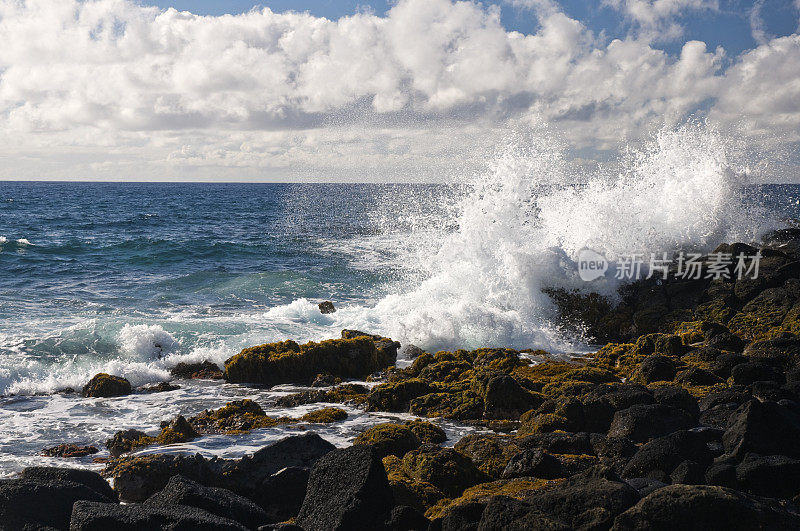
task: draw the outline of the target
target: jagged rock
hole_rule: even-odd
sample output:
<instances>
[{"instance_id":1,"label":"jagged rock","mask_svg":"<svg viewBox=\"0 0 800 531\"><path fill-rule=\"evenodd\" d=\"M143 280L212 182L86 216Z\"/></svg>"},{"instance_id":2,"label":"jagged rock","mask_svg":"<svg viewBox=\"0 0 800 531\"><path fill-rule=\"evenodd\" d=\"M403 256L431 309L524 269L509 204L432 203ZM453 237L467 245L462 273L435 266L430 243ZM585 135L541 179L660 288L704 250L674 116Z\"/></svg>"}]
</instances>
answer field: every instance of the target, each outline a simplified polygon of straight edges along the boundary
<instances>
[{"instance_id":1,"label":"jagged rock","mask_svg":"<svg viewBox=\"0 0 800 531\"><path fill-rule=\"evenodd\" d=\"M80 501L73 505L69 531L104 531L110 529L122 530L167 529L189 529L199 531L244 531L248 528L230 519L221 517L195 507L175 505L164 506L147 504L137 504L125 505Z\"/></svg>"},{"instance_id":2,"label":"jagged rock","mask_svg":"<svg viewBox=\"0 0 800 531\"><path fill-rule=\"evenodd\" d=\"M73 444L61 444L54 447L46 448L42 450L41 455L48 457L53 457L70 458L83 457L97 453L99 450L93 446L80 446Z\"/></svg>"},{"instance_id":3,"label":"jagged rock","mask_svg":"<svg viewBox=\"0 0 800 531\"><path fill-rule=\"evenodd\" d=\"M644 497L655 491L668 485L668 484L658 480L650 478L632 478L625 481L638 492L641 497Z\"/></svg>"},{"instance_id":4,"label":"jagged rock","mask_svg":"<svg viewBox=\"0 0 800 531\"><path fill-rule=\"evenodd\" d=\"M764 455L784 455L800 459L800 446L797 442L800 438L800 419L788 409L774 402L761 402L757 400L751 400L742 406L730 417L727 429L722 438L726 453L741 459L748 452Z\"/></svg>"},{"instance_id":5,"label":"jagged rock","mask_svg":"<svg viewBox=\"0 0 800 531\"><path fill-rule=\"evenodd\" d=\"M268 480L274 474L286 467L298 467L309 468L325 455L336 448L315 433L309 432L301 435L286 437L261 449L249 456L245 456L239 460L225 465L222 472L225 477L227 486L236 492L254 500L258 500L258 493L261 483Z\"/></svg>"},{"instance_id":6,"label":"jagged rock","mask_svg":"<svg viewBox=\"0 0 800 531\"><path fill-rule=\"evenodd\" d=\"M24 479L37 480L47 482L67 481L84 485L111 501L117 501L117 495L105 479L98 473L86 470L55 467L40 467L27 467L19 475L20 479Z\"/></svg>"},{"instance_id":7,"label":"jagged rock","mask_svg":"<svg viewBox=\"0 0 800 531\"><path fill-rule=\"evenodd\" d=\"M106 446L112 457L118 457L127 452L140 445L138 442L149 437L147 434L141 431L132 429L116 432L113 437L106 442Z\"/></svg>"},{"instance_id":8,"label":"jagged rock","mask_svg":"<svg viewBox=\"0 0 800 531\"><path fill-rule=\"evenodd\" d=\"M310 472L309 468L292 466L282 469L263 480L254 495L254 500L266 511L269 522L280 522L296 516L299 512L305 497Z\"/></svg>"},{"instance_id":9,"label":"jagged rock","mask_svg":"<svg viewBox=\"0 0 800 531\"><path fill-rule=\"evenodd\" d=\"M699 485L672 485L657 490L644 498L634 506L617 517L614 522L613 530L665 530L677 529L686 530L733 529L737 530L760 529L782 530L797 529L800 524L800 518L795 514L789 513L773 502L760 499L723 487Z\"/></svg>"},{"instance_id":10,"label":"jagged rock","mask_svg":"<svg viewBox=\"0 0 800 531\"><path fill-rule=\"evenodd\" d=\"M318 461L312 469L308 484L307 494L295 522L306 531L326 531L356 529L372 529L382 527L394 505L394 500L383 465L373 449L365 446L354 446L345 449L332 451Z\"/></svg>"},{"instance_id":11,"label":"jagged rock","mask_svg":"<svg viewBox=\"0 0 800 531\"><path fill-rule=\"evenodd\" d=\"M432 521L429 530L437 530L439 525L442 531L470 531L477 530L480 521L487 504L484 502L471 501L456 506L450 509L442 518Z\"/></svg>"},{"instance_id":12,"label":"jagged rock","mask_svg":"<svg viewBox=\"0 0 800 531\"><path fill-rule=\"evenodd\" d=\"M625 410L619 411L615 414L608 432L608 436L619 437L625 437L637 442L643 442L676 431L693 427L696 423L689 414L677 408L661 404L643 404L633 406Z\"/></svg>"},{"instance_id":13,"label":"jagged rock","mask_svg":"<svg viewBox=\"0 0 800 531\"><path fill-rule=\"evenodd\" d=\"M703 484L705 480L705 473L706 467L692 460L684 460L674 469L670 475L671 483L676 484L689 484L694 485L699 484Z\"/></svg>"},{"instance_id":14,"label":"jagged rock","mask_svg":"<svg viewBox=\"0 0 800 531\"><path fill-rule=\"evenodd\" d=\"M87 397L112 397L123 396L131 394L132 390L130 382L126 379L118 376L114 376L103 373L99 373L92 378L82 389L82 396Z\"/></svg>"},{"instance_id":15,"label":"jagged rock","mask_svg":"<svg viewBox=\"0 0 800 531\"><path fill-rule=\"evenodd\" d=\"M536 434L521 438L516 441L517 445L524 448L540 448L552 454L593 454L593 450L589 434L584 432L578 433L572 433L558 432L556 433L550 433Z\"/></svg>"},{"instance_id":16,"label":"jagged rock","mask_svg":"<svg viewBox=\"0 0 800 531\"><path fill-rule=\"evenodd\" d=\"M797 367L800 360L800 339L794 336L790 337L778 338L756 341L748 344L743 353L747 358L753 361L758 361L786 370Z\"/></svg>"},{"instance_id":17,"label":"jagged rock","mask_svg":"<svg viewBox=\"0 0 800 531\"><path fill-rule=\"evenodd\" d=\"M336 312L336 309L334 305L331 301L324 301L320 303L319 302L318 307L320 313L324 314L328 314Z\"/></svg>"},{"instance_id":18,"label":"jagged rock","mask_svg":"<svg viewBox=\"0 0 800 531\"><path fill-rule=\"evenodd\" d=\"M160 382L157 384L151 385L138 388L137 391L148 394L162 392L167 392L176 390L180 389L180 386L171 384L170 382Z\"/></svg>"},{"instance_id":19,"label":"jagged rock","mask_svg":"<svg viewBox=\"0 0 800 531\"><path fill-rule=\"evenodd\" d=\"M179 363L170 370L170 374L176 378L191 379L223 379L223 374L218 365L206 360L201 363L187 363L183 362Z\"/></svg>"},{"instance_id":20,"label":"jagged rock","mask_svg":"<svg viewBox=\"0 0 800 531\"><path fill-rule=\"evenodd\" d=\"M389 519L386 522L387 531L408 531L427 530L430 522L424 515L412 507L406 506L397 506L391 510Z\"/></svg>"},{"instance_id":21,"label":"jagged rock","mask_svg":"<svg viewBox=\"0 0 800 531\"><path fill-rule=\"evenodd\" d=\"M558 459L544 452L540 449L527 449L513 456L512 456L503 472L501 477L505 479L510 479L520 477L532 477L546 479L552 479L566 477L566 471L564 467Z\"/></svg>"},{"instance_id":22,"label":"jagged rock","mask_svg":"<svg viewBox=\"0 0 800 531\"><path fill-rule=\"evenodd\" d=\"M198 454L193 456L154 454L143 456L125 457L110 461L104 471L104 476L114 478L114 489L119 495L120 500L126 502L143 502L150 496L163 489L171 477L178 474L194 480L205 485L218 485L218 470L215 463L205 459Z\"/></svg>"},{"instance_id":23,"label":"jagged rock","mask_svg":"<svg viewBox=\"0 0 800 531\"><path fill-rule=\"evenodd\" d=\"M310 387L329 387L337 385L341 382L341 378L328 374L318 374L312 383Z\"/></svg>"},{"instance_id":24,"label":"jagged rock","mask_svg":"<svg viewBox=\"0 0 800 531\"><path fill-rule=\"evenodd\" d=\"M145 505L172 506L179 505L198 508L222 518L228 518L252 529L268 522L267 514L255 503L226 489L205 486L179 475L170 478L164 489L153 495L145 501Z\"/></svg>"},{"instance_id":25,"label":"jagged rock","mask_svg":"<svg viewBox=\"0 0 800 531\"><path fill-rule=\"evenodd\" d=\"M61 479L38 478L34 479L12 479L0 480L0 526L4 529L12 530L35 529L67 529L70 525L70 517L73 505L78 500L109 502L114 500L105 497L97 491L81 483Z\"/></svg>"}]
</instances>

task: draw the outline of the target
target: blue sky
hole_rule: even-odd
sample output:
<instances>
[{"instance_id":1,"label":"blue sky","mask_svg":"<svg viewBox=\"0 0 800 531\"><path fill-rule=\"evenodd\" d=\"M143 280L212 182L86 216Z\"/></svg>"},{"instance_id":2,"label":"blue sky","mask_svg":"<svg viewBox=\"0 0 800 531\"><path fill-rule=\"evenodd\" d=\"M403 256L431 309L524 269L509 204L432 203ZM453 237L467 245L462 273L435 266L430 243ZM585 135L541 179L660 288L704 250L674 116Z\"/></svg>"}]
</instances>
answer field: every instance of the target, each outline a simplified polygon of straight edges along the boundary
<instances>
[{"instance_id":1,"label":"blue sky","mask_svg":"<svg viewBox=\"0 0 800 531\"><path fill-rule=\"evenodd\" d=\"M693 12L679 18L685 29L683 37L679 40L656 43L656 46L671 53L677 53L685 40L700 40L706 42L710 48L723 47L731 57L757 45L752 35L749 17L755 2L746 0L720 0L719 10L700 13ZM307 1L285 0L257 2L246 0L193 0L163 1L155 2L141 2L145 5L155 5L164 9L171 7L206 15L237 14L261 7L267 7L276 12L296 11L333 19L352 14L360 10L368 9L381 16L394 5L392 1L375 1L329 0ZM632 25L616 10L596 0L559 0L559 4L567 14L583 23L597 35L604 33L609 39L626 37ZM798 29L796 9L791 0L763 0L760 12L766 33L774 37L790 35ZM485 5L494 4L501 8L503 26L507 29L529 34L535 32L538 24L535 15L529 10L517 7L509 2L481 2Z\"/></svg>"}]
</instances>

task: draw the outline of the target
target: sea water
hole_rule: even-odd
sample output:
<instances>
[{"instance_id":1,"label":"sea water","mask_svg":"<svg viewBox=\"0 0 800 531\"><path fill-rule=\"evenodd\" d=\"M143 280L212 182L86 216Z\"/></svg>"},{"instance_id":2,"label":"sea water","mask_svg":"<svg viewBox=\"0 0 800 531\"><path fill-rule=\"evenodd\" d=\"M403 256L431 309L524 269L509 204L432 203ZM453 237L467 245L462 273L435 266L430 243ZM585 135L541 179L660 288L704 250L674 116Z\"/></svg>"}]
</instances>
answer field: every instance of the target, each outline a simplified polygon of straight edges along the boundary
<instances>
[{"instance_id":1,"label":"sea water","mask_svg":"<svg viewBox=\"0 0 800 531\"><path fill-rule=\"evenodd\" d=\"M707 252L723 241L754 241L762 233L800 215L800 186L757 185L755 176L727 139L703 126L694 124L660 133L617 160L576 174L558 143L544 133L516 135L501 143L484 171L446 184L277 184L0 182L0 476L33 463L94 466L89 458L75 462L36 456L42 448L64 442L102 446L119 429L138 428L155 434L160 421L219 407L229 400L253 397L272 415L298 416L320 404L282 411L273 407L277 397L300 388L286 386L268 390L206 381L181 382L179 391L105 399L83 399L60 390L81 388L98 371L125 376L136 386L166 380L177 362L210 360L221 365L244 347L291 338L301 342L337 337L345 327L376 333L429 350L484 347L543 348L559 355L590 350L589 339L564 330L545 289L592 289L613 299L619 284L613 279L582 283L575 270L576 252L587 247L607 256L690 249ZM240 436L207 436L187 444L146 450L239 456L304 426L283 426ZM313 429L342 446L367 426L398 415L369 414L348 406L349 420ZM452 442L471 429L456 423L443 423ZM332 300L338 311L322 315L316 304Z\"/></svg>"}]
</instances>

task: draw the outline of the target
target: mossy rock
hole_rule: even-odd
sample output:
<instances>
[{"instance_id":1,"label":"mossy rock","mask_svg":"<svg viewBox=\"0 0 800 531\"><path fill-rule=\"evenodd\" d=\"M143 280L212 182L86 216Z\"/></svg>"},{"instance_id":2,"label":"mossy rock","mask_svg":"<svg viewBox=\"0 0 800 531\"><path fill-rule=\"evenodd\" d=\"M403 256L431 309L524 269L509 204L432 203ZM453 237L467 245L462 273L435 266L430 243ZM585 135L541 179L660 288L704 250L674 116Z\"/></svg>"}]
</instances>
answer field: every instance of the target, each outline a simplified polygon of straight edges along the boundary
<instances>
[{"instance_id":1,"label":"mossy rock","mask_svg":"<svg viewBox=\"0 0 800 531\"><path fill-rule=\"evenodd\" d=\"M415 415L425 417L439 417L459 420L478 419L482 418L484 409L483 398L472 390L449 393L444 392L427 394L412 400L408 411Z\"/></svg>"},{"instance_id":2,"label":"mossy rock","mask_svg":"<svg viewBox=\"0 0 800 531\"><path fill-rule=\"evenodd\" d=\"M478 468L492 478L499 479L508 462L511 457L521 451L521 447L516 444L516 440L510 436L491 433L476 433L465 436L456 443L455 448L458 451L471 458Z\"/></svg>"},{"instance_id":3,"label":"mossy rock","mask_svg":"<svg viewBox=\"0 0 800 531\"><path fill-rule=\"evenodd\" d=\"M178 416L171 422L163 427L160 433L156 438L155 442L162 445L185 443L193 440L200 436L192 425L182 416Z\"/></svg>"},{"instance_id":4,"label":"mossy rock","mask_svg":"<svg viewBox=\"0 0 800 531\"><path fill-rule=\"evenodd\" d=\"M87 397L114 397L123 396L131 394L132 390L130 382L126 379L122 377L110 375L105 373L99 373L92 378L82 389L82 396Z\"/></svg>"},{"instance_id":5,"label":"mossy rock","mask_svg":"<svg viewBox=\"0 0 800 531\"><path fill-rule=\"evenodd\" d=\"M766 289L744 306L727 324L731 332L746 340L767 339L776 335L774 329L780 328L784 320L795 305L796 298L793 292L782 287Z\"/></svg>"},{"instance_id":6,"label":"mossy rock","mask_svg":"<svg viewBox=\"0 0 800 531\"><path fill-rule=\"evenodd\" d=\"M367 397L366 402L368 411L407 412L413 399L433 392L434 388L427 382L418 378L412 378L404 381L382 384L373 388Z\"/></svg>"},{"instance_id":7,"label":"mossy rock","mask_svg":"<svg viewBox=\"0 0 800 531\"><path fill-rule=\"evenodd\" d=\"M561 480L548 480L532 478L518 478L514 479L503 479L476 485L465 490L459 498L447 498L440 501L426 512L425 516L430 519L444 518L454 507L472 502L484 503L494 496L507 496L517 499L524 499L534 492Z\"/></svg>"},{"instance_id":8,"label":"mossy rock","mask_svg":"<svg viewBox=\"0 0 800 531\"><path fill-rule=\"evenodd\" d=\"M419 447L421 443L419 439L409 426L392 423L383 423L371 427L357 436L353 444L360 445L372 446L381 458L391 455L401 457L410 451Z\"/></svg>"},{"instance_id":9,"label":"mossy rock","mask_svg":"<svg viewBox=\"0 0 800 531\"><path fill-rule=\"evenodd\" d=\"M424 445L419 448L406 453L401 460L403 472L409 477L421 482L430 483L449 496L458 496L466 488L488 480L488 476L477 468L470 458L452 448L442 448L432 445Z\"/></svg>"},{"instance_id":10,"label":"mossy rock","mask_svg":"<svg viewBox=\"0 0 800 531\"><path fill-rule=\"evenodd\" d=\"M525 414L520 419L521 424L516 435L520 437L540 433L548 433L556 431L568 431L572 426L569 419L560 415L549 413L531 415Z\"/></svg>"},{"instance_id":11,"label":"mossy rock","mask_svg":"<svg viewBox=\"0 0 800 531\"><path fill-rule=\"evenodd\" d=\"M350 339L333 339L317 343L311 342L301 345L291 340L277 343L270 343L245 349L225 362L225 378L231 383L257 383L267 385L286 383L309 384L321 372L344 378L363 378L372 373L393 365L396 358L396 345L392 348L384 346L382 341L378 346L371 336L363 336Z\"/></svg>"},{"instance_id":12,"label":"mossy rock","mask_svg":"<svg viewBox=\"0 0 800 531\"><path fill-rule=\"evenodd\" d=\"M452 383L461 380L467 372L472 370L472 365L466 361L458 360L448 360L444 361L440 361L427 365L419 374L419 378L428 382L435 383Z\"/></svg>"},{"instance_id":13,"label":"mossy rock","mask_svg":"<svg viewBox=\"0 0 800 531\"><path fill-rule=\"evenodd\" d=\"M346 419L348 415L346 411L342 409L334 407L329 407L307 413L300 418L301 421L312 423L332 423Z\"/></svg>"},{"instance_id":14,"label":"mossy rock","mask_svg":"<svg viewBox=\"0 0 800 531\"><path fill-rule=\"evenodd\" d=\"M500 371L505 373L509 373L518 367L528 366L530 362L520 357L520 352L510 349L497 349L483 348L474 351L475 359L473 363L473 367Z\"/></svg>"},{"instance_id":15,"label":"mossy rock","mask_svg":"<svg viewBox=\"0 0 800 531\"><path fill-rule=\"evenodd\" d=\"M440 444L447 440L447 436L445 432L442 428L431 422L420 420L410 420L405 422L405 426L409 427L419 440L422 443Z\"/></svg>"},{"instance_id":16,"label":"mossy rock","mask_svg":"<svg viewBox=\"0 0 800 531\"><path fill-rule=\"evenodd\" d=\"M248 399L230 402L218 410L207 410L188 420L190 424L199 431L213 433L217 432L234 433L244 432L259 428L273 427L279 424L278 420L266 415L262 408L255 401Z\"/></svg>"},{"instance_id":17,"label":"mossy rock","mask_svg":"<svg viewBox=\"0 0 800 531\"><path fill-rule=\"evenodd\" d=\"M389 455L383 459L384 468L397 505L406 505L414 508L423 513L446 496L443 492L430 483L413 479L403 470L402 461L397 456Z\"/></svg>"}]
</instances>

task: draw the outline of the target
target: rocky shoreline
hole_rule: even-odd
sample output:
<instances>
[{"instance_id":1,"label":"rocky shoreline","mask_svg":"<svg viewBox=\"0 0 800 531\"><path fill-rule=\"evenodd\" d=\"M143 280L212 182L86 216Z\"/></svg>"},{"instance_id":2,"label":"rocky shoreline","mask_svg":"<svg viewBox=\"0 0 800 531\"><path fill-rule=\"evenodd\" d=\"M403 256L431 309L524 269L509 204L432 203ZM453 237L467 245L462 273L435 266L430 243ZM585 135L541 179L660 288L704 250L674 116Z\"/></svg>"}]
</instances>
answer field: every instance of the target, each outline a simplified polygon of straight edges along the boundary
<instances>
[{"instance_id":1,"label":"rocky shoreline","mask_svg":"<svg viewBox=\"0 0 800 531\"><path fill-rule=\"evenodd\" d=\"M625 287L619 304L613 306L599 296L557 291L551 293L566 323L585 328L605 345L595 353L566 361L542 352L492 348L431 353L419 351L410 367L395 368L399 344L387 338L345 329L340 339L300 345L290 340L247 348L220 367L208 363L174 368L176 378L224 378L227 382L268 386L290 383L312 385L312 389L280 398L281 406L320 405L301 417L270 417L257 402L245 398L188 418L178 416L149 433L133 430L120 431L106 444L111 454L102 474L77 469L34 467L0 483L0 527L7 529L302 529L306 531L338 529L436 530L488 529L800 529L800 229L789 228L767 235L757 247L738 243L721 245L715 252L762 254L759 277L737 279L731 267L726 278L685 280L672 271L666 280L643 280ZM214 433L234 434L280 424L304 424L305 433L288 437L240 459L205 458L199 455L131 454L147 446L183 442ZM368 411L412 414L415 420L378 424L359 434L350 447L338 449L314 433L314 424L341 422L348 413L330 404L356 405ZM130 384L112 375L98 375L82 389L83 396L120 396L131 392ZM450 419L481 428L448 448L436 419ZM66 445L52 449L53 455L88 455L98 450ZM366 378L376 385L368 387L346 380Z\"/></svg>"}]
</instances>

